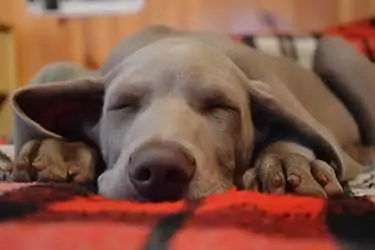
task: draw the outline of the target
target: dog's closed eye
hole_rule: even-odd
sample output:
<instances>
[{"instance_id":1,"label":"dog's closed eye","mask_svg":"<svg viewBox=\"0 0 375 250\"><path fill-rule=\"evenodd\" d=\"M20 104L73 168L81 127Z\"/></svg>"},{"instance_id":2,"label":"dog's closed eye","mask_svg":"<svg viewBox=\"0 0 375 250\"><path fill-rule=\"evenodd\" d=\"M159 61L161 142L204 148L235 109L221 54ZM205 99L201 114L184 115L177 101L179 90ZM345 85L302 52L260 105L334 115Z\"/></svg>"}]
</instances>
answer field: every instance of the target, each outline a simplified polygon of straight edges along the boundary
<instances>
[{"instance_id":1,"label":"dog's closed eye","mask_svg":"<svg viewBox=\"0 0 375 250\"><path fill-rule=\"evenodd\" d=\"M113 91L113 92L110 99L109 97L109 102L107 108L108 111L116 111L120 110L124 111L135 112L139 110L141 108L145 98L148 92L147 90L139 86L136 86L130 85L125 88L120 89L122 90Z\"/></svg>"},{"instance_id":2,"label":"dog's closed eye","mask_svg":"<svg viewBox=\"0 0 375 250\"><path fill-rule=\"evenodd\" d=\"M108 106L108 110L111 111L122 110L124 111L135 112L140 109L142 101L142 98L138 96L134 95L126 95L128 96L123 96L123 98L122 99L112 103L112 104Z\"/></svg>"},{"instance_id":3,"label":"dog's closed eye","mask_svg":"<svg viewBox=\"0 0 375 250\"><path fill-rule=\"evenodd\" d=\"M204 104L202 105L201 110L202 113L207 114L213 113L219 111L228 111L237 112L237 108L227 103L223 102L222 102L219 100L206 100Z\"/></svg>"},{"instance_id":4,"label":"dog's closed eye","mask_svg":"<svg viewBox=\"0 0 375 250\"><path fill-rule=\"evenodd\" d=\"M209 89L206 91L202 91L199 95L199 110L200 110L202 114L213 114L217 112L220 112L225 111L237 114L239 113L239 109L235 102L233 101L220 90L219 90L215 88L211 88L213 89Z\"/></svg>"}]
</instances>

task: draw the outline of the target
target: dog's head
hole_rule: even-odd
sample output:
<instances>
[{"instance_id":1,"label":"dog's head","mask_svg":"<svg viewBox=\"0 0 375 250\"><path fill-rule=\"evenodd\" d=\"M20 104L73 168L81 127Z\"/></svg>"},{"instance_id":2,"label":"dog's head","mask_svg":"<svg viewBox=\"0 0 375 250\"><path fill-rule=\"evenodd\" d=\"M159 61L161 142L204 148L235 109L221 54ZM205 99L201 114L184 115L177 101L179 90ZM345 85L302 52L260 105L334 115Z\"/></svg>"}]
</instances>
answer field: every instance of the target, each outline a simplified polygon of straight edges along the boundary
<instances>
[{"instance_id":1,"label":"dog's head","mask_svg":"<svg viewBox=\"0 0 375 250\"><path fill-rule=\"evenodd\" d=\"M255 143L255 130L277 129L278 133L293 133L301 135L313 146L318 146L330 157L340 163L340 159L333 145L310 123L291 113L290 106L282 104L268 84L249 79L235 62L223 53L195 39L183 38L169 38L158 41L135 52L128 57L102 79L87 78L31 88L14 97L15 102L24 115L20 115L17 120L33 119L34 128L52 136L60 135L73 139L80 139L82 135L88 135L100 149L107 169L98 177L99 193L110 198L132 199L143 201L157 201L174 200L182 198L198 199L214 193L221 193L233 187L242 185L242 175L249 166ZM42 108L50 107L50 111L42 112ZM22 144L21 140L15 143Z\"/></svg>"},{"instance_id":2,"label":"dog's head","mask_svg":"<svg viewBox=\"0 0 375 250\"><path fill-rule=\"evenodd\" d=\"M167 200L185 197L195 199L211 194L225 191L232 187L237 180L235 172L249 164L253 143L253 131L249 107L249 100L246 91L246 77L230 60L214 50L196 40L182 39L166 39L136 52L125 60L104 79L106 88L102 115L98 127L99 141L103 157L109 168L99 177L99 191L107 196L151 200Z\"/></svg>"}]
</instances>

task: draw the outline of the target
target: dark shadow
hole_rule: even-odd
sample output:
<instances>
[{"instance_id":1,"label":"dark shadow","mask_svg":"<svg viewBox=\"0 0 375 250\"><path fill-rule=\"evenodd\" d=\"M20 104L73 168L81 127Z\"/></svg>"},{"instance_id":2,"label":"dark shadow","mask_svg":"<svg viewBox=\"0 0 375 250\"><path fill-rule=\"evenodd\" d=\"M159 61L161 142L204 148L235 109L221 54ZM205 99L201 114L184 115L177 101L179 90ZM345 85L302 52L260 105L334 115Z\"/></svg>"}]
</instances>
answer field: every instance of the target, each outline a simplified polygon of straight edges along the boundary
<instances>
[{"instance_id":1,"label":"dark shadow","mask_svg":"<svg viewBox=\"0 0 375 250\"><path fill-rule=\"evenodd\" d=\"M355 198L339 200L329 200L327 204L326 223L327 227L332 235L343 247L343 249L375 249L375 207L374 202L365 197Z\"/></svg>"},{"instance_id":2,"label":"dark shadow","mask_svg":"<svg viewBox=\"0 0 375 250\"><path fill-rule=\"evenodd\" d=\"M75 196L88 196L93 188L90 186L82 186L67 184L49 184L47 185L34 185L20 188L0 195L0 222L6 221L14 219L19 219L29 215L31 215L43 209L44 206L51 202L62 201L67 200Z\"/></svg>"}]
</instances>

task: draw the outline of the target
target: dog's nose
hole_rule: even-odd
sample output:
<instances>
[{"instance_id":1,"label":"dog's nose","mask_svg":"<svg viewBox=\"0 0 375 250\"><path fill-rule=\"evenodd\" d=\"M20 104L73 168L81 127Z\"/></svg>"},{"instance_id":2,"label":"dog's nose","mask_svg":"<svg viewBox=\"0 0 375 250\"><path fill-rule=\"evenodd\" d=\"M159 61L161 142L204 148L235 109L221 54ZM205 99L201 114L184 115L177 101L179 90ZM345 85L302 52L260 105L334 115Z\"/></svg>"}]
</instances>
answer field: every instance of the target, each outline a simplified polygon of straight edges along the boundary
<instances>
[{"instance_id":1,"label":"dog's nose","mask_svg":"<svg viewBox=\"0 0 375 250\"><path fill-rule=\"evenodd\" d=\"M131 155L129 165L129 171L130 179L138 193L146 199L152 201L171 201L181 199L188 187L189 183L193 176L195 169L195 163L194 158L181 147L174 144L161 143L157 144L152 144L142 147Z\"/></svg>"}]
</instances>

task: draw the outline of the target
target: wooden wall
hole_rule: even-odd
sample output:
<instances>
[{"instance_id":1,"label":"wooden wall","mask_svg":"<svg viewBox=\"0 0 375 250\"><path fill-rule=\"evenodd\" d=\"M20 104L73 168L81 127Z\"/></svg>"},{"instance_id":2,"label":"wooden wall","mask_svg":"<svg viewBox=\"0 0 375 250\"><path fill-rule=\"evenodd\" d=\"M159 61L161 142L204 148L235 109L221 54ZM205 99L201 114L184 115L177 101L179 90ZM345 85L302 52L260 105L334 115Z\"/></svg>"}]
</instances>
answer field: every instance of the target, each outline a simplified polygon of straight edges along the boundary
<instances>
[{"instance_id":1,"label":"wooden wall","mask_svg":"<svg viewBox=\"0 0 375 250\"><path fill-rule=\"evenodd\" d=\"M13 26L15 42L18 85L24 84L44 65L50 62L65 60L70 60L85 64L92 67L99 65L106 57L111 47L122 37L130 34L141 27L151 24L165 24L186 29L209 30L224 33L234 33L267 32L266 28L256 17L260 10L264 10L273 13L277 19L281 29L291 31L295 33L306 33L312 31L317 31L325 27L344 21L348 21L375 13L375 0L146 0L146 6L140 13L133 15L98 17L86 19L60 19L52 17L33 17L26 11L25 0L0 0L0 22L4 22Z\"/></svg>"}]
</instances>

